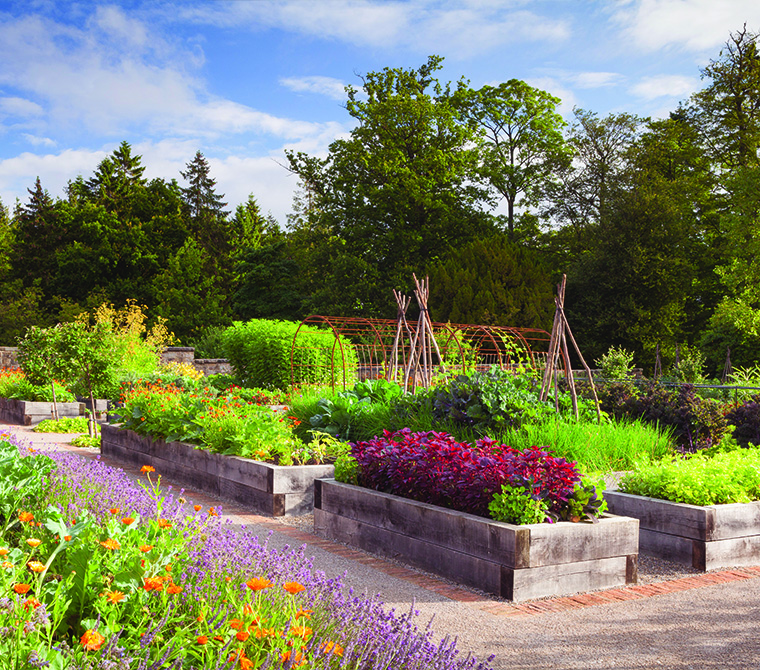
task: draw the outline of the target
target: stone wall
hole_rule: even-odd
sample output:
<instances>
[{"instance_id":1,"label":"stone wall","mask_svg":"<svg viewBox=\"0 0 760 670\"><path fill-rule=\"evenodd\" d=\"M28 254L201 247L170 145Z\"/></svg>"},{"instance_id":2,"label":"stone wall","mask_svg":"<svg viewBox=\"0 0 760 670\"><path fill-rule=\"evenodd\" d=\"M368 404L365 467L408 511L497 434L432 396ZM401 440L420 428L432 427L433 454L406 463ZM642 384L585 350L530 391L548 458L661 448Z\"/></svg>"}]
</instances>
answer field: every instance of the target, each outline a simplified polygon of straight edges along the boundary
<instances>
[{"instance_id":1,"label":"stone wall","mask_svg":"<svg viewBox=\"0 0 760 670\"><path fill-rule=\"evenodd\" d=\"M194 367L206 376L214 374L232 374L232 367L230 363L227 359L195 359L193 362Z\"/></svg>"},{"instance_id":2,"label":"stone wall","mask_svg":"<svg viewBox=\"0 0 760 670\"><path fill-rule=\"evenodd\" d=\"M161 363L166 364L171 362L184 363L188 363L192 364L194 360L194 347L168 347L161 353Z\"/></svg>"},{"instance_id":3,"label":"stone wall","mask_svg":"<svg viewBox=\"0 0 760 670\"><path fill-rule=\"evenodd\" d=\"M17 347L0 347L0 369L6 368L14 368L18 367L17 360Z\"/></svg>"}]
</instances>

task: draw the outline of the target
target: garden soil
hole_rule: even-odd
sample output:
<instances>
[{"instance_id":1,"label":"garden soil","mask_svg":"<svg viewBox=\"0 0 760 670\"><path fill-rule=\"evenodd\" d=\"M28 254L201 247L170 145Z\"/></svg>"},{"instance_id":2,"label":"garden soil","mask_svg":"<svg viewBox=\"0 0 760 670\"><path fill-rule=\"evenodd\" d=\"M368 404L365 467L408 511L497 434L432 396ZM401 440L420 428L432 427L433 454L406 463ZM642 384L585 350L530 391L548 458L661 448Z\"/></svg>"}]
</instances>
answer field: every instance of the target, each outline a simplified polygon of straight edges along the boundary
<instances>
[{"instance_id":1,"label":"garden soil","mask_svg":"<svg viewBox=\"0 0 760 670\"><path fill-rule=\"evenodd\" d=\"M637 598L608 603L588 595L516 605L482 593L453 585L440 579L316 537L310 532L309 517L277 520L247 513L238 507L186 489L184 496L190 504L216 505L232 523L252 529L273 546L305 546L306 554L312 556L315 569L323 570L328 576L344 576L344 582L359 592L378 593L388 606L405 613L412 607L419 611L418 624L424 628L432 617L432 628L438 637L458 638L458 649L484 660L493 655L491 666L496 669L613 669L626 670L651 668L760 670L760 568L703 574L642 555L640 562L640 582L649 586L639 587L635 597L629 588L621 592ZM73 436L34 433L27 427L0 425L0 430L9 430L37 449L70 449L85 458L99 458L97 450L72 448L65 443ZM668 592L675 585L689 582L689 589ZM140 476L136 470L124 468L132 477Z\"/></svg>"}]
</instances>

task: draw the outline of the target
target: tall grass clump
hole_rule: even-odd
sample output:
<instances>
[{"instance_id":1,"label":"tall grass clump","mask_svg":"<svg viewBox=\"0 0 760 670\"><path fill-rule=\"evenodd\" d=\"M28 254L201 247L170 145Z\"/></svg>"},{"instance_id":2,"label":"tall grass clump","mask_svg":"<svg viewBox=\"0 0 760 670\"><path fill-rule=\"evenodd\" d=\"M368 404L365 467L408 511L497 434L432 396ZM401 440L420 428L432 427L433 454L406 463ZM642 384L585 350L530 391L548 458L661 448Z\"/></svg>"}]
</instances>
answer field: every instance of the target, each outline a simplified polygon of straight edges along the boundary
<instances>
[{"instance_id":1,"label":"tall grass clump","mask_svg":"<svg viewBox=\"0 0 760 670\"><path fill-rule=\"evenodd\" d=\"M625 420L601 423L568 421L558 417L552 417L535 424L526 424L519 428L504 431L494 436L497 441L521 450L534 446L547 446L554 454L577 462L584 472L607 472L633 469L635 463L656 461L673 452L673 443L669 432L638 420Z\"/></svg>"}]
</instances>

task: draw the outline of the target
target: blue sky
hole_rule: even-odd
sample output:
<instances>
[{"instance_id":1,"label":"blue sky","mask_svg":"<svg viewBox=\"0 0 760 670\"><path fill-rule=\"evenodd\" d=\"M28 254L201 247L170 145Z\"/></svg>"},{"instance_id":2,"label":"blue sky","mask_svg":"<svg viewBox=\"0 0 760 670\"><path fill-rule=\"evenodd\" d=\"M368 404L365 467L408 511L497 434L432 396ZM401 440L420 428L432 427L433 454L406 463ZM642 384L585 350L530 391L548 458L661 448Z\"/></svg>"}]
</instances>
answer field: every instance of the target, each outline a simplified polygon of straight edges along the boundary
<instances>
[{"instance_id":1,"label":"blue sky","mask_svg":"<svg viewBox=\"0 0 760 670\"><path fill-rule=\"evenodd\" d=\"M61 196L68 180L92 173L100 160L126 139L142 157L149 177L175 178L199 148L209 160L213 174L232 209L251 194L284 225L297 181L282 167L285 148L323 154L332 140L350 131L351 120L343 107L345 84L360 85L358 75L387 67L419 67L431 53L445 57L441 80L469 79L473 88L518 77L563 99L560 110L569 121L574 105L603 114L623 111L645 116L664 116L701 86L700 68L717 55L731 32L743 27L760 32L759 0L411 0L407 2L372 0L218 0L194 2L128 1L108 3L82 1L0 0L0 198L7 207L26 197L38 174L52 196Z\"/></svg>"}]
</instances>

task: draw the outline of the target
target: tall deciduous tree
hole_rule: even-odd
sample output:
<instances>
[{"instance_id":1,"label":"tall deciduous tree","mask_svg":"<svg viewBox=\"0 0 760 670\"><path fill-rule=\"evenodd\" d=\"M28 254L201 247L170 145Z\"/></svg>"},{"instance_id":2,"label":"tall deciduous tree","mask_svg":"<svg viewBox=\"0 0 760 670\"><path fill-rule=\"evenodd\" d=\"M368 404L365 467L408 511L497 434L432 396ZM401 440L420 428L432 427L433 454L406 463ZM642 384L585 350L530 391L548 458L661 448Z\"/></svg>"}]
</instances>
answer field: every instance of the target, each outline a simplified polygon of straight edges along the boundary
<instances>
[{"instance_id":1,"label":"tall deciduous tree","mask_svg":"<svg viewBox=\"0 0 760 670\"><path fill-rule=\"evenodd\" d=\"M347 138L332 142L326 160L299 153L288 153L289 166L311 190L323 229L327 230L332 245L331 266L322 268L320 284L312 287L318 311L387 316L393 312L391 288L407 287L413 271L418 273L491 227L480 209L487 194L475 185L477 161L473 132L462 120L449 86L444 87L433 77L443 59L433 56L417 70L387 69L365 75L361 91L349 86L347 110L358 124Z\"/></svg>"},{"instance_id":2,"label":"tall deciduous tree","mask_svg":"<svg viewBox=\"0 0 760 670\"><path fill-rule=\"evenodd\" d=\"M460 91L459 97L464 114L476 128L481 139L480 156L482 178L507 202L506 226L511 239L515 237L515 207L521 204L535 205L542 191L555 170L569 162L569 151L562 132L565 122L556 111L559 99L520 80L512 79L497 86L485 86L473 92Z\"/></svg>"}]
</instances>

